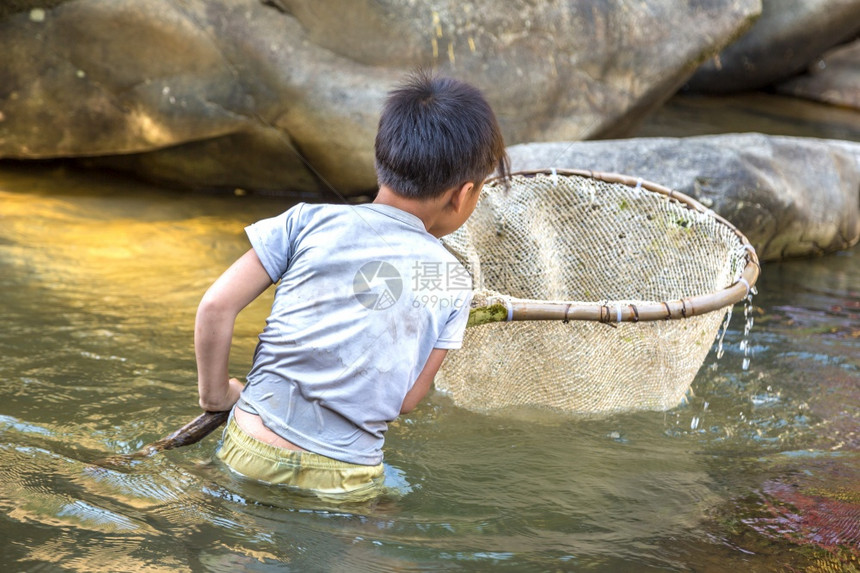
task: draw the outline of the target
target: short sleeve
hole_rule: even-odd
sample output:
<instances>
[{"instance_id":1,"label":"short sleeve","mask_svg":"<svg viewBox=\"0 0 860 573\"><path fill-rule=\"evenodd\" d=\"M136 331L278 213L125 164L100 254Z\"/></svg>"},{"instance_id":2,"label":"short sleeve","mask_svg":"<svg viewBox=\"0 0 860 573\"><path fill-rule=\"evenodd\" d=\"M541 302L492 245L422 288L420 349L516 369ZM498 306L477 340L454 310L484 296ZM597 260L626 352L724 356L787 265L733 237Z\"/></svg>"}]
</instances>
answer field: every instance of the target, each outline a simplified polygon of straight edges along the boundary
<instances>
[{"instance_id":1,"label":"short sleeve","mask_svg":"<svg viewBox=\"0 0 860 573\"><path fill-rule=\"evenodd\" d=\"M462 296L457 298L457 302L454 312L451 313L437 341L434 345L434 348L445 349L461 349L466 326L469 316L471 306L472 294L471 290L462 292Z\"/></svg>"},{"instance_id":2,"label":"short sleeve","mask_svg":"<svg viewBox=\"0 0 860 573\"><path fill-rule=\"evenodd\" d=\"M261 220L245 228L246 233L253 248L273 283L277 283L288 269L295 250L295 239L300 227L299 220L302 208L304 204L300 203L278 216Z\"/></svg>"}]
</instances>

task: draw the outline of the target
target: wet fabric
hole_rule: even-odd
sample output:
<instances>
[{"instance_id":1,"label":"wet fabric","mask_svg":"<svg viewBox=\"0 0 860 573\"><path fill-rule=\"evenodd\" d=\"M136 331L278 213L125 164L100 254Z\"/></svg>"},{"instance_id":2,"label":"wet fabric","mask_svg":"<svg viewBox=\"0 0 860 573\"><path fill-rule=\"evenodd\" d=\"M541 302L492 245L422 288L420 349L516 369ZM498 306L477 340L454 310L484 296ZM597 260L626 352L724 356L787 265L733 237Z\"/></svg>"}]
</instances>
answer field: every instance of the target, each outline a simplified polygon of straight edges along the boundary
<instances>
[{"instance_id":1,"label":"wet fabric","mask_svg":"<svg viewBox=\"0 0 860 573\"><path fill-rule=\"evenodd\" d=\"M306 450L355 464L374 465L382 462L384 435L434 348L459 349L468 317L472 285L470 275L414 215L387 205L311 205L301 203L282 214L247 227L248 238L273 282L278 282L272 308L258 345L239 407L260 417L269 430Z\"/></svg>"},{"instance_id":2,"label":"wet fabric","mask_svg":"<svg viewBox=\"0 0 860 573\"><path fill-rule=\"evenodd\" d=\"M343 501L350 501L372 498L380 492L384 478L384 465L380 464L371 466L347 463L310 452L285 449L261 442L243 431L231 416L223 435L223 442L216 456L233 470L241 475L267 484L293 486L317 495L332 496L342 496Z\"/></svg>"}]
</instances>

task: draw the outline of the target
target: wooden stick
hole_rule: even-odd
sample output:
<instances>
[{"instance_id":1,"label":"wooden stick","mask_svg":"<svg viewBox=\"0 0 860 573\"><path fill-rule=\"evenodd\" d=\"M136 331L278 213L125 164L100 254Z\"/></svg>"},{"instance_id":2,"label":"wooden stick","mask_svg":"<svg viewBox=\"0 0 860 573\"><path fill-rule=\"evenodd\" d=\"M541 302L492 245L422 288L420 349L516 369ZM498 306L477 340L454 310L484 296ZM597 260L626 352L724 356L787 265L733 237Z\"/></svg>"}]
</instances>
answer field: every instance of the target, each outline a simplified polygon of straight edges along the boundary
<instances>
[{"instance_id":1,"label":"wooden stick","mask_svg":"<svg viewBox=\"0 0 860 573\"><path fill-rule=\"evenodd\" d=\"M123 465L137 459L148 457L159 452L197 443L226 422L229 417L230 410L217 412L205 412L172 433L156 441L145 446L136 452L111 457L101 461L98 465Z\"/></svg>"}]
</instances>

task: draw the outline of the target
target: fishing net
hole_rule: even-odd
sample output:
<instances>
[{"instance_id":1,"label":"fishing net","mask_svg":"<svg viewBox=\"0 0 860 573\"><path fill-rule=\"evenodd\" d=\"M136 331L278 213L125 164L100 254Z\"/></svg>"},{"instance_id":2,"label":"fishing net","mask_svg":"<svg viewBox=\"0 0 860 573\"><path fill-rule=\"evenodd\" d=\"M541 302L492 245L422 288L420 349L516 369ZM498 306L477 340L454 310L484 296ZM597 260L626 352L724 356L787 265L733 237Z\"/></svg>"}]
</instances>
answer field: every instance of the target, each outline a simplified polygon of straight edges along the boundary
<instances>
[{"instance_id":1,"label":"fishing net","mask_svg":"<svg viewBox=\"0 0 860 573\"><path fill-rule=\"evenodd\" d=\"M556 170L513 174L508 190L499 179L487 181L473 214L464 226L443 241L472 274L475 293L463 348L449 354L436 381L437 389L450 395L455 403L470 410L489 411L520 405L583 413L672 408L682 400L716 338L730 305L747 297L758 275L758 261L746 238L732 225L691 198L655 184L615 174Z\"/></svg>"}]
</instances>

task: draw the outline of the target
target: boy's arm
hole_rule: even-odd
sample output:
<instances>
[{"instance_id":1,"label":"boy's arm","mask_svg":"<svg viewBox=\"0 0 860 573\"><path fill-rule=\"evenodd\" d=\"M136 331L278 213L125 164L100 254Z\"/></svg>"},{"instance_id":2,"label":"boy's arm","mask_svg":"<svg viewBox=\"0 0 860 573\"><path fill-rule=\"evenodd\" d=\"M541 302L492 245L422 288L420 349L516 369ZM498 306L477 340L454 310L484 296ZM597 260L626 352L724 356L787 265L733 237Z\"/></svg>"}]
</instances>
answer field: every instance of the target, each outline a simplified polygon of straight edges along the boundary
<instances>
[{"instance_id":1,"label":"boy's arm","mask_svg":"<svg viewBox=\"0 0 860 573\"><path fill-rule=\"evenodd\" d=\"M194 337L198 374L199 405L206 411L222 411L230 409L237 400L243 386L241 382L228 374L229 356L235 320L239 312L269 287L272 281L254 250L250 249L222 274L205 293L197 311Z\"/></svg>"},{"instance_id":2,"label":"boy's arm","mask_svg":"<svg viewBox=\"0 0 860 573\"><path fill-rule=\"evenodd\" d=\"M415 383L405 397L401 407L401 414L407 413L414 409L427 393L448 351L447 349L434 348L417 379Z\"/></svg>"}]
</instances>

